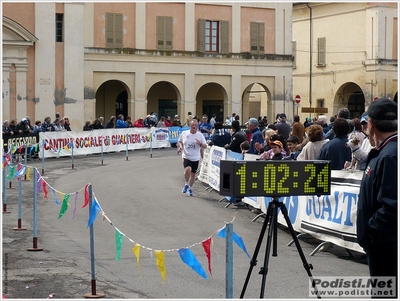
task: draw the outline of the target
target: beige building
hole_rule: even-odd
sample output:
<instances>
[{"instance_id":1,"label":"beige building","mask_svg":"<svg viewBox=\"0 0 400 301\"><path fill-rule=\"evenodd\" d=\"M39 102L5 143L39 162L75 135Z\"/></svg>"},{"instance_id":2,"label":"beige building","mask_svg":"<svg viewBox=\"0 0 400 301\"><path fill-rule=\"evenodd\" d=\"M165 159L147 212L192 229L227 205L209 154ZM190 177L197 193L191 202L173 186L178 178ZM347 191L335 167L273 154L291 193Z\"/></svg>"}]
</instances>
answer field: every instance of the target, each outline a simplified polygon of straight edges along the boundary
<instances>
[{"instance_id":1,"label":"beige building","mask_svg":"<svg viewBox=\"0 0 400 301\"><path fill-rule=\"evenodd\" d=\"M277 113L285 112L291 120L293 114L292 77L292 3L252 3L154 2L40 3L3 3L3 95L3 119L22 118L28 115L33 120L43 120L47 116L54 118L56 112L70 117L73 130L81 130L85 121L103 116L107 121L111 115L129 115L134 120L156 111L158 117L179 114L183 120L189 110L196 115L215 114L224 122L226 115L238 114L243 124L249 117L267 116L271 122Z\"/></svg>"},{"instance_id":2,"label":"beige building","mask_svg":"<svg viewBox=\"0 0 400 301\"><path fill-rule=\"evenodd\" d=\"M301 97L300 107L295 109L295 114L298 110L302 122L307 117L317 117L318 113L314 113L316 108L326 108L328 117L337 114L338 109L342 107L348 107L353 118L361 115L375 98L387 97L397 102L398 82L398 2L368 2L337 3L317 2L303 3L293 4L293 53L294 57L293 66L293 95ZM311 108L312 113L303 113L307 108Z\"/></svg>"}]
</instances>

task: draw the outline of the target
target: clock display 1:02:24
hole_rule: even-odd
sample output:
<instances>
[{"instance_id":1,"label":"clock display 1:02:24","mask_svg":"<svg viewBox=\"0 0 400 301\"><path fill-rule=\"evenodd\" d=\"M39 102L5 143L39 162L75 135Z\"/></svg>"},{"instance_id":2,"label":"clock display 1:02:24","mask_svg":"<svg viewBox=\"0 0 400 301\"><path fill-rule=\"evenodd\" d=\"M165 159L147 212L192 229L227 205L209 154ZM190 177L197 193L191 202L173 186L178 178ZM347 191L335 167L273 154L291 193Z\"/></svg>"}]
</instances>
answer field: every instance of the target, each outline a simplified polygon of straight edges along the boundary
<instances>
[{"instance_id":1,"label":"clock display 1:02:24","mask_svg":"<svg viewBox=\"0 0 400 301\"><path fill-rule=\"evenodd\" d=\"M240 176L240 184L239 191L241 195L246 195L247 180L251 183L251 190L260 190L259 174L262 173L262 189L264 194L271 195L275 193L278 195L295 195L314 194L318 193L325 194L329 193L330 188L329 177L329 164L324 165L318 172L317 165L311 163L307 163L298 167L293 169L294 165L282 164L276 165L278 164L265 164L261 172L257 171L251 171L251 175L247 179L247 164L243 164L236 172L236 175Z\"/></svg>"}]
</instances>

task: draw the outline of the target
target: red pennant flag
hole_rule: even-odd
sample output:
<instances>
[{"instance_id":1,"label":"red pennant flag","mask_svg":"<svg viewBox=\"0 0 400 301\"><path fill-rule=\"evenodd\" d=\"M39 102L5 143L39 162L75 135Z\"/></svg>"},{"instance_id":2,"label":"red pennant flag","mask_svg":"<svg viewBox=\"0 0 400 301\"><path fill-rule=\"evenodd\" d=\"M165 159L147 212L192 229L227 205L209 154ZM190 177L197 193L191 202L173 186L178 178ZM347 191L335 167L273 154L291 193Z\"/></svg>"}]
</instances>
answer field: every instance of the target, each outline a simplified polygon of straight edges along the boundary
<instances>
[{"instance_id":1,"label":"red pennant flag","mask_svg":"<svg viewBox=\"0 0 400 301\"><path fill-rule=\"evenodd\" d=\"M43 181L42 186L43 186L44 198L47 199L48 199L48 193L47 186L45 181Z\"/></svg>"},{"instance_id":2,"label":"red pennant flag","mask_svg":"<svg viewBox=\"0 0 400 301\"><path fill-rule=\"evenodd\" d=\"M212 239L211 237L206 240L202 242L202 245L207 257L208 261L208 269L210 273L210 275L212 275L211 262L211 245Z\"/></svg>"},{"instance_id":3,"label":"red pennant flag","mask_svg":"<svg viewBox=\"0 0 400 301\"><path fill-rule=\"evenodd\" d=\"M23 146L22 145L18 148L18 152L21 153L22 153Z\"/></svg>"},{"instance_id":4,"label":"red pennant flag","mask_svg":"<svg viewBox=\"0 0 400 301\"><path fill-rule=\"evenodd\" d=\"M85 187L84 198L84 203L82 207L80 208L83 208L87 206L89 202L89 195L88 188L89 184L88 183Z\"/></svg>"}]
</instances>

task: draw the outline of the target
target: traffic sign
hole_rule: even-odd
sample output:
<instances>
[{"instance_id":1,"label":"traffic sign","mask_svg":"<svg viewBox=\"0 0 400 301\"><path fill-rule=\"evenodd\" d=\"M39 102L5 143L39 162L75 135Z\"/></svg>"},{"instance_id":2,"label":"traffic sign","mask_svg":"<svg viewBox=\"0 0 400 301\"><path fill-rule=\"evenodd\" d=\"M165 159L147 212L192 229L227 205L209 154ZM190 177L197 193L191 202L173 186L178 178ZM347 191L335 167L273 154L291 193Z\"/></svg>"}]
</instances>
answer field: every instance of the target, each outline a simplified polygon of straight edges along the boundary
<instances>
[{"instance_id":1,"label":"traffic sign","mask_svg":"<svg viewBox=\"0 0 400 301\"><path fill-rule=\"evenodd\" d=\"M296 95L295 100L295 101L298 105L301 101L301 99L300 95Z\"/></svg>"}]
</instances>

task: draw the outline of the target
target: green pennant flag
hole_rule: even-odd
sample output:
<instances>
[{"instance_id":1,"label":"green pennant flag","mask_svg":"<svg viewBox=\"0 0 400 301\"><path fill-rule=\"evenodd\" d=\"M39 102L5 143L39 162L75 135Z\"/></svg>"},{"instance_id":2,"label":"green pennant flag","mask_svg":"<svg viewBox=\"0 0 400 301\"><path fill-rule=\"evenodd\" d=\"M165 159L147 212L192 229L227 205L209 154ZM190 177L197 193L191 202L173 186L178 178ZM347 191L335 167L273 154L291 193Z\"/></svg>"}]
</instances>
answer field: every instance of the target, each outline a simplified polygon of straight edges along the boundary
<instances>
[{"instance_id":1,"label":"green pennant flag","mask_svg":"<svg viewBox=\"0 0 400 301\"><path fill-rule=\"evenodd\" d=\"M61 147L58 151L57 155L59 155L61 151Z\"/></svg>"},{"instance_id":2,"label":"green pennant flag","mask_svg":"<svg viewBox=\"0 0 400 301\"><path fill-rule=\"evenodd\" d=\"M35 146L35 152L38 152L39 147L39 143L38 142Z\"/></svg>"},{"instance_id":3,"label":"green pennant flag","mask_svg":"<svg viewBox=\"0 0 400 301\"><path fill-rule=\"evenodd\" d=\"M58 218L59 219L64 215L68 208L68 201L70 196L69 194L65 194L61 207L60 212Z\"/></svg>"},{"instance_id":4,"label":"green pennant flag","mask_svg":"<svg viewBox=\"0 0 400 301\"><path fill-rule=\"evenodd\" d=\"M119 261L120 257L121 249L124 237L122 233L120 233L117 229L116 232L116 261Z\"/></svg>"},{"instance_id":5,"label":"green pennant flag","mask_svg":"<svg viewBox=\"0 0 400 301\"><path fill-rule=\"evenodd\" d=\"M11 180L13 178L15 171L16 166L12 166L11 168L10 166L10 172L8 178L8 180Z\"/></svg>"}]
</instances>

